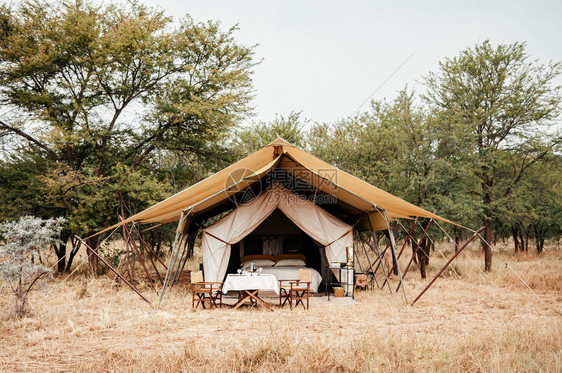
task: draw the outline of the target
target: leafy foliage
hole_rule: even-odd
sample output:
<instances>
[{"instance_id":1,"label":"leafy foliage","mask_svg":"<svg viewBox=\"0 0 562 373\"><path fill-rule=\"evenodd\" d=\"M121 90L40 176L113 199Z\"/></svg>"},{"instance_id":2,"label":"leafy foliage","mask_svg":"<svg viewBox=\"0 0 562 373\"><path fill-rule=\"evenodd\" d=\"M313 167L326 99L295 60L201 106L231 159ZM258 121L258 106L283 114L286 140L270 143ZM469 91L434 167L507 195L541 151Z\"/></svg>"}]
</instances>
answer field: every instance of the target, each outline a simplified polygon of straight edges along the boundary
<instances>
[{"instance_id":1,"label":"leafy foliage","mask_svg":"<svg viewBox=\"0 0 562 373\"><path fill-rule=\"evenodd\" d=\"M116 221L118 214L134 212L195 181L201 171L177 172L177 166L185 157L198 167L214 168L208 162L216 153L228 153L223 144L229 130L247 114L252 86L253 48L237 44L234 38L235 28L224 31L217 22L196 23L188 15L177 24L160 12L132 2L97 5L88 1L70 2L37 0L0 8L0 107L4 114L0 121L0 139L7 155L2 163L6 191L27 185L25 200L8 192L10 197L22 204L23 209L2 208L0 215L3 219L34 211L45 217L66 216L63 243L73 234L88 235ZM161 166L171 162L174 169L173 182L169 182L169 170ZM66 247L56 253L64 260Z\"/></svg>"},{"instance_id":2,"label":"leafy foliage","mask_svg":"<svg viewBox=\"0 0 562 373\"><path fill-rule=\"evenodd\" d=\"M244 156L256 151L271 142L275 140L278 136L295 145L302 148L306 147L306 126L311 122L307 119L301 118L301 112L292 112L287 116L277 115L273 121L268 123L262 122L238 130L233 146L238 152L240 156Z\"/></svg>"},{"instance_id":3,"label":"leafy foliage","mask_svg":"<svg viewBox=\"0 0 562 373\"><path fill-rule=\"evenodd\" d=\"M427 90L425 97L429 105L441 115L441 119L456 124L450 128L454 132L461 130L458 138L462 138L473 159L472 175L480 181L480 189L474 191L480 195L485 229L483 247L486 254L485 269L490 271L492 262L490 245L493 231L492 223L499 217L498 207L520 181L527 169L552 151L553 143L549 141L548 129L560 115L561 88L553 85L553 81L561 72L561 63L540 64L536 61L529 61L524 43L492 46L489 40L461 52L457 57L444 59L437 73L430 73L425 79ZM517 158L523 162L517 163L511 161ZM511 167L506 165L511 162Z\"/></svg>"},{"instance_id":4,"label":"leafy foliage","mask_svg":"<svg viewBox=\"0 0 562 373\"><path fill-rule=\"evenodd\" d=\"M62 229L63 218L43 220L32 216L24 216L17 221L7 222L0 224L0 233L6 242L5 246L0 246L0 256L3 260L0 264L0 276L3 281L9 282L16 297L16 308L15 312L18 317L23 316L26 312L25 308L27 296L36 282L41 276L52 271L41 264L36 264L34 258L40 255L39 250L43 249L56 241Z\"/></svg>"}]
</instances>

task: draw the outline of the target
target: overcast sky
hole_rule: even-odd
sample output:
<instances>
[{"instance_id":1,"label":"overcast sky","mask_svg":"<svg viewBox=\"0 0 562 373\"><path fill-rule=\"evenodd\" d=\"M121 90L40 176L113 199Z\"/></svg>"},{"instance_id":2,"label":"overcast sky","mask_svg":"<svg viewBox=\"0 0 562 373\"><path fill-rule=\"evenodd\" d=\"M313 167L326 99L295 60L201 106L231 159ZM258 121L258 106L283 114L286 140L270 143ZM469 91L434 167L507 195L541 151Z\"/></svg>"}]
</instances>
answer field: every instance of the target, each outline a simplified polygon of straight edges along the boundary
<instances>
[{"instance_id":1,"label":"overcast sky","mask_svg":"<svg viewBox=\"0 0 562 373\"><path fill-rule=\"evenodd\" d=\"M255 50L257 59L264 59L256 68L254 77L256 120L271 121L277 113L286 115L291 111L303 111L303 116L317 122L332 122L352 114L409 56L413 55L399 71L374 95L374 99L391 99L406 85L419 91L423 89L418 82L423 75L438 68L439 61L446 57L456 56L459 51L489 38L493 44L526 41L529 56L542 62L562 60L562 1L341 1L323 0L319 1L293 0L276 1L214 0L145 0L145 4L162 8L177 19L188 12L196 21L220 20L225 28L238 24L240 29L235 35L238 41L246 45L260 44Z\"/></svg>"}]
</instances>

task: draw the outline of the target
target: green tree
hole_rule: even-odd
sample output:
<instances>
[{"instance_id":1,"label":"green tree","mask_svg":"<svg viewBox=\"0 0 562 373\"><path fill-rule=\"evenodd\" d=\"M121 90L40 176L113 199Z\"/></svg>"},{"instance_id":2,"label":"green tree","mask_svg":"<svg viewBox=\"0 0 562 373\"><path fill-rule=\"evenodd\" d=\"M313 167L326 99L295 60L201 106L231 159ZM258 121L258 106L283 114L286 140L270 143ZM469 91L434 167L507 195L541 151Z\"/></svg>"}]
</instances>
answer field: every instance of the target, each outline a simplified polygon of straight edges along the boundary
<instances>
[{"instance_id":1,"label":"green tree","mask_svg":"<svg viewBox=\"0 0 562 373\"><path fill-rule=\"evenodd\" d=\"M260 122L256 124L245 127L239 128L237 132L233 147L238 154L238 157L247 155L258 150L269 143L275 140L277 136L301 148L306 148L306 126L311 122L307 119L301 118L301 112L292 112L287 116L277 115L273 121L269 122Z\"/></svg>"},{"instance_id":2,"label":"green tree","mask_svg":"<svg viewBox=\"0 0 562 373\"><path fill-rule=\"evenodd\" d=\"M11 155L20 153L23 162L38 162L41 167L31 176L23 176L37 183L35 203L47 196L46 215L62 212L67 219L66 232L86 235L112 223L128 203L131 210L142 208L169 191L169 183L162 173L154 172L161 159L187 153L193 158L203 158L215 153L230 128L246 115L251 97L252 47L239 46L234 39L235 28L223 31L217 22L197 23L187 16L177 24L159 12L135 3L96 5L87 1L71 2L38 0L3 6L0 11L0 135L7 153L4 169L14 169L17 165L9 160ZM159 184L150 195L138 191ZM97 260L92 255L89 262L95 272ZM89 240L94 248L100 242L99 237ZM180 185L189 181L178 180Z\"/></svg>"},{"instance_id":3,"label":"green tree","mask_svg":"<svg viewBox=\"0 0 562 373\"><path fill-rule=\"evenodd\" d=\"M529 239L534 237L537 252L543 252L545 240L560 237L562 230L561 222L562 218L562 160L559 154L551 154L529 168L520 181L506 197L507 203L497 206L503 219L497 223L503 230L502 235L513 238L515 251L526 251L529 247ZM510 162L506 162L508 171L514 167L511 163L521 163L523 155L510 156Z\"/></svg>"},{"instance_id":4,"label":"green tree","mask_svg":"<svg viewBox=\"0 0 562 373\"><path fill-rule=\"evenodd\" d=\"M560 75L560 63L543 64L529 60L524 43L493 46L488 40L460 53L457 57L445 59L440 65L439 71L425 76L427 91L425 98L434 109L442 112L442 118L448 119L456 125L450 130L460 131L459 141L471 144L471 154L474 165L472 173L480 182L479 193L483 209L484 240L492 243L493 222L498 216L497 204L498 198L504 199L520 180L528 168L551 152L552 146L544 132L558 118L561 97L559 87L554 86L554 79ZM500 165L505 151L524 152L523 161L508 175L502 174ZM491 248L483 242L485 254L485 270L491 270L492 262ZM503 194L497 194L502 188Z\"/></svg>"}]
</instances>

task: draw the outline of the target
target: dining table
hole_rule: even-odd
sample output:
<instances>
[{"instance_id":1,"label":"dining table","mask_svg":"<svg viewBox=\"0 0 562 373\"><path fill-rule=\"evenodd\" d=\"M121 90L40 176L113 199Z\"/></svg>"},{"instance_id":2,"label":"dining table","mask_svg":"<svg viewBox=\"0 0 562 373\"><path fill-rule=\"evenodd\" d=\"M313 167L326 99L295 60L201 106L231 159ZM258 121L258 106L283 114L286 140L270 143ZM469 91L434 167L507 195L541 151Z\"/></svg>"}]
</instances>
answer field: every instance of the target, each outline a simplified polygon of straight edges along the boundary
<instances>
[{"instance_id":1,"label":"dining table","mask_svg":"<svg viewBox=\"0 0 562 373\"><path fill-rule=\"evenodd\" d=\"M274 311L263 299L259 297L259 291L273 291L278 294L280 293L279 283L274 275L270 274L249 273L247 274L228 274L222 286L222 291L225 295L229 291L239 291L239 299L232 307L233 309L237 309L247 301L253 301L262 305L269 310Z\"/></svg>"}]
</instances>

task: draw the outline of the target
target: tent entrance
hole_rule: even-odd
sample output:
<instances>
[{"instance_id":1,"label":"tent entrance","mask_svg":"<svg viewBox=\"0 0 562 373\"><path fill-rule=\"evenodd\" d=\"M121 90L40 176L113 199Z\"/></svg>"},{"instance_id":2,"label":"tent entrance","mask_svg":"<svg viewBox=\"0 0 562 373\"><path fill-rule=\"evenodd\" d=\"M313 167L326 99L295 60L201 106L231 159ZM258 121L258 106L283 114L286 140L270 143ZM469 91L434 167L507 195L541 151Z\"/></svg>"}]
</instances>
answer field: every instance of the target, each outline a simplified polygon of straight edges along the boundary
<instances>
[{"instance_id":1,"label":"tent entrance","mask_svg":"<svg viewBox=\"0 0 562 373\"><path fill-rule=\"evenodd\" d=\"M322 274L322 261L321 250L325 250L324 246L318 243L302 230L281 211L276 209L253 231L239 242L232 245L229 261L227 273L235 273L236 269L240 268L241 260L245 255L259 255L266 254L270 255L285 254L303 254L306 258L306 265Z\"/></svg>"}]
</instances>

